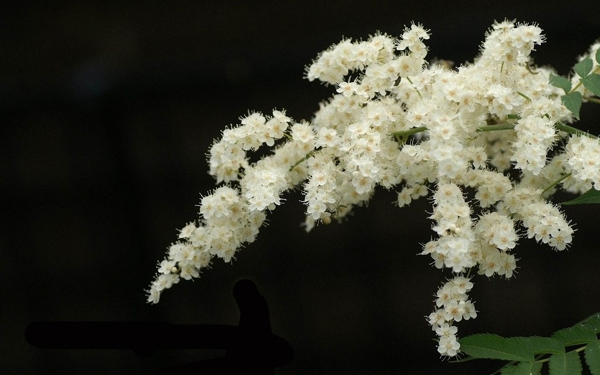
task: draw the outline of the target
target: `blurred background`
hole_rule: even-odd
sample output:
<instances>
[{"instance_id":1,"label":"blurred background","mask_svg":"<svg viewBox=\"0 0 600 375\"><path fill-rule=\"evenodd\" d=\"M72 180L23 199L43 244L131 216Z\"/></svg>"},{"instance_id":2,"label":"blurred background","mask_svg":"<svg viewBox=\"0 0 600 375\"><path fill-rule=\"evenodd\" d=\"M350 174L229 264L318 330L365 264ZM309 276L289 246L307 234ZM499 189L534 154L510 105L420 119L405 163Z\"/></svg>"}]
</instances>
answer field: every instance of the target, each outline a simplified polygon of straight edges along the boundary
<instances>
[{"instance_id":1,"label":"blurred background","mask_svg":"<svg viewBox=\"0 0 600 375\"><path fill-rule=\"evenodd\" d=\"M576 8L569 2L511 1L456 6L450 1L373 1L354 4L339 1L215 2L177 0L168 2L16 2L0 5L0 246L1 252L0 373L82 373L147 374L164 366L222 356L224 351L160 351L143 360L130 351L41 350L29 346L24 338L25 326L34 321L161 321L184 324L237 324L238 311L230 290L238 279L251 278L269 303L273 332L289 341L296 352L292 363L276 370L278 374L477 374L494 372L502 364L491 362L450 363L440 360L426 316L433 310L433 294L449 274L429 266L430 259L415 255L432 236L426 199L402 209L393 206L394 192L379 190L367 208L359 208L348 222L317 227L307 235L301 227L304 207L297 192L286 196L287 202L272 213L256 242L240 251L233 265L218 260L194 282L184 281L162 295L159 305L147 305L144 292L156 273L156 265L185 223L196 219L200 196L216 186L209 173L205 153L223 128L251 110L266 112L284 108L294 120L309 119L334 89L303 79L304 69L318 53L344 37L365 38L379 30L397 37L413 19L432 31L429 56L461 63L473 59L492 21L506 18L539 23L548 39L533 55L537 64L554 66L560 74L567 74L577 58L600 34L599 5L589 1ZM509 281L476 277L472 297L480 314L477 320L459 323L460 336L486 331L503 335L546 335L600 311L597 224L598 206L573 206L563 209L578 229L571 249L558 253L525 239L517 248L519 273ZM598 106L589 105L583 109L581 128L600 134ZM557 202L571 197L558 195Z\"/></svg>"}]
</instances>

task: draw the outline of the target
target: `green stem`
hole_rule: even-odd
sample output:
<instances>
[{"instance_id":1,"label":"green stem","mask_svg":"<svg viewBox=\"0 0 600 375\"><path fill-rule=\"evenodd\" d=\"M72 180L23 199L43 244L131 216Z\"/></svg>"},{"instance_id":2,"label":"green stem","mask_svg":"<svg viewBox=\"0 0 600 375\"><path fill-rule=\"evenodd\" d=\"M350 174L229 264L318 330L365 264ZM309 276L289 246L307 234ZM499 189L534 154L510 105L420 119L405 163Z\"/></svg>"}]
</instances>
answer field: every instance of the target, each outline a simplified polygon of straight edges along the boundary
<instances>
[{"instance_id":1,"label":"green stem","mask_svg":"<svg viewBox=\"0 0 600 375\"><path fill-rule=\"evenodd\" d=\"M568 125L558 122L557 124L556 122L556 127L558 130L566 132L570 134L577 135L582 135L594 138L598 138L597 136Z\"/></svg>"},{"instance_id":2,"label":"green stem","mask_svg":"<svg viewBox=\"0 0 600 375\"><path fill-rule=\"evenodd\" d=\"M392 132L391 135L396 138L400 138L403 140L410 136L411 135L422 132L427 130L427 128L425 127L415 127L417 128L412 128L406 131L404 131Z\"/></svg>"},{"instance_id":3,"label":"green stem","mask_svg":"<svg viewBox=\"0 0 600 375\"><path fill-rule=\"evenodd\" d=\"M424 99L423 98L421 94L418 89L415 88L416 91L420 98L420 99ZM410 78L408 77L405 78L414 86L414 84Z\"/></svg>"},{"instance_id":4,"label":"green stem","mask_svg":"<svg viewBox=\"0 0 600 375\"><path fill-rule=\"evenodd\" d=\"M530 102L531 100L528 96L523 93L519 91L517 91L517 94L521 96L526 99L526 100Z\"/></svg>"},{"instance_id":5,"label":"green stem","mask_svg":"<svg viewBox=\"0 0 600 375\"><path fill-rule=\"evenodd\" d=\"M495 131L504 130L514 130L515 126L514 124L497 124L493 125L490 125L484 126L477 128L477 132Z\"/></svg>"},{"instance_id":6,"label":"green stem","mask_svg":"<svg viewBox=\"0 0 600 375\"><path fill-rule=\"evenodd\" d=\"M572 175L573 174L569 173L563 176L559 179L544 189L540 195L542 195L552 188L557 185L564 180Z\"/></svg>"},{"instance_id":7,"label":"green stem","mask_svg":"<svg viewBox=\"0 0 600 375\"><path fill-rule=\"evenodd\" d=\"M599 104L600 104L600 98L588 97L584 97L585 100Z\"/></svg>"},{"instance_id":8,"label":"green stem","mask_svg":"<svg viewBox=\"0 0 600 375\"><path fill-rule=\"evenodd\" d=\"M308 153L301 159L295 162L289 169L289 171L291 171L297 166L303 162L314 156L314 155L317 150L315 150Z\"/></svg>"}]
</instances>

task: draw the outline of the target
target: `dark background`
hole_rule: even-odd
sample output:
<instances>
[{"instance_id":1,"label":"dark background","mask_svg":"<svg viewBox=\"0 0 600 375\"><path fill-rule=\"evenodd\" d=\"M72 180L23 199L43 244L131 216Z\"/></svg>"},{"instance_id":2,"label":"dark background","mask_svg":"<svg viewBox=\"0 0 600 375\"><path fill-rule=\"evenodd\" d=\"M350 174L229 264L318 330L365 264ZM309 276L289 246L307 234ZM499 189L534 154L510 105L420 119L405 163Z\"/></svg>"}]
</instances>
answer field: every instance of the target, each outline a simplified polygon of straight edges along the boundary
<instances>
[{"instance_id":1,"label":"dark background","mask_svg":"<svg viewBox=\"0 0 600 375\"><path fill-rule=\"evenodd\" d=\"M367 208L357 209L349 222L316 227L308 236L301 227L303 207L298 193L287 195L287 203L275 210L256 241L239 252L232 266L219 260L195 282L183 281L164 294L159 305L146 305L144 294L168 245L176 239L178 229L196 218L200 195L215 187L204 156L219 131L252 109L264 112L284 108L295 120L308 119L334 89L303 79L304 68L320 52L343 37L365 38L379 30L398 37L412 19L432 30L429 56L460 62L473 59L492 21L507 18L540 23L548 39L534 54L537 64L550 64L566 75L576 59L600 34L598 4L563 2L481 2L481 6L445 1L373 1L357 3L312 1L240 2L170 1L167 5L158 3L90 1L29 3L0 9L0 214L1 279L0 322L0 373L83 373L146 374L161 367L223 355L223 351L160 351L146 360L129 351L42 350L29 346L24 338L25 327L33 321L162 321L185 324L237 324L238 312L230 290L240 278L252 278L269 304L273 332L289 340L296 353L292 363L277 370L279 374L477 374L495 371L501 363L475 362L452 364L440 361L426 317L433 309L433 295L448 274L429 266L430 259L415 255L432 236L426 199L401 210L391 204L396 194L380 190ZM564 209L578 230L570 250L558 253L524 238L516 249L520 262L517 277L509 281L476 277L472 296L480 315L475 321L459 323L459 335L488 331L504 335L547 335L600 310L598 265L597 206L572 206ZM583 110L581 127L600 134L598 105Z\"/></svg>"}]
</instances>

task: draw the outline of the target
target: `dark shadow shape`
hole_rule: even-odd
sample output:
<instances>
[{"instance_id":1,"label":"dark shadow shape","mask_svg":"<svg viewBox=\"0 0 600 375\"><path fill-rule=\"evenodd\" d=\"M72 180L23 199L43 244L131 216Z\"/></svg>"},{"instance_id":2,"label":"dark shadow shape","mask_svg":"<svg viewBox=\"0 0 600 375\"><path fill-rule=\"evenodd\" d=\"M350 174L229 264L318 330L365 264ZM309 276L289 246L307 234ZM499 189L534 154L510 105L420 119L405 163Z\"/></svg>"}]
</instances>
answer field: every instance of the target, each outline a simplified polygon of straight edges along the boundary
<instances>
[{"instance_id":1,"label":"dark shadow shape","mask_svg":"<svg viewBox=\"0 0 600 375\"><path fill-rule=\"evenodd\" d=\"M234 285L233 294L240 311L239 326L221 325L184 325L156 322L33 322L26 328L25 337L30 345L46 349L132 349L139 357L150 357L157 349L223 349L227 350L224 358L208 360L179 365L153 372L157 375L212 374L274 374L274 368L290 363L293 356L293 349L287 341L271 332L267 302L260 294L255 284L249 280L240 280Z\"/></svg>"}]
</instances>

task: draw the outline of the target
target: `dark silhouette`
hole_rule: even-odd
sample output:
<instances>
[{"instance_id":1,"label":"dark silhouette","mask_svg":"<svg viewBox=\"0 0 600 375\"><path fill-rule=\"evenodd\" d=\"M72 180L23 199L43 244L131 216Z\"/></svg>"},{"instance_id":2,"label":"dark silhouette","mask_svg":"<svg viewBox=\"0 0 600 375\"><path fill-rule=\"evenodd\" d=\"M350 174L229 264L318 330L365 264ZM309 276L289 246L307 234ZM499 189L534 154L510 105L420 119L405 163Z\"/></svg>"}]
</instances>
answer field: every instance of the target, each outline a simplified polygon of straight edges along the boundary
<instances>
[{"instance_id":1,"label":"dark silhouette","mask_svg":"<svg viewBox=\"0 0 600 375\"><path fill-rule=\"evenodd\" d=\"M274 374L274 368L290 363L293 355L293 349L286 340L273 334L271 330L267 301L260 294L255 284L249 280L240 280L234 285L233 294L240 311L239 326L221 325L182 325L158 322L36 322L29 325L24 333L28 343L38 348L51 349L132 349L139 357L149 357L158 349L227 349L225 357L184 364L155 371L155 375L178 374Z\"/></svg>"}]
</instances>

